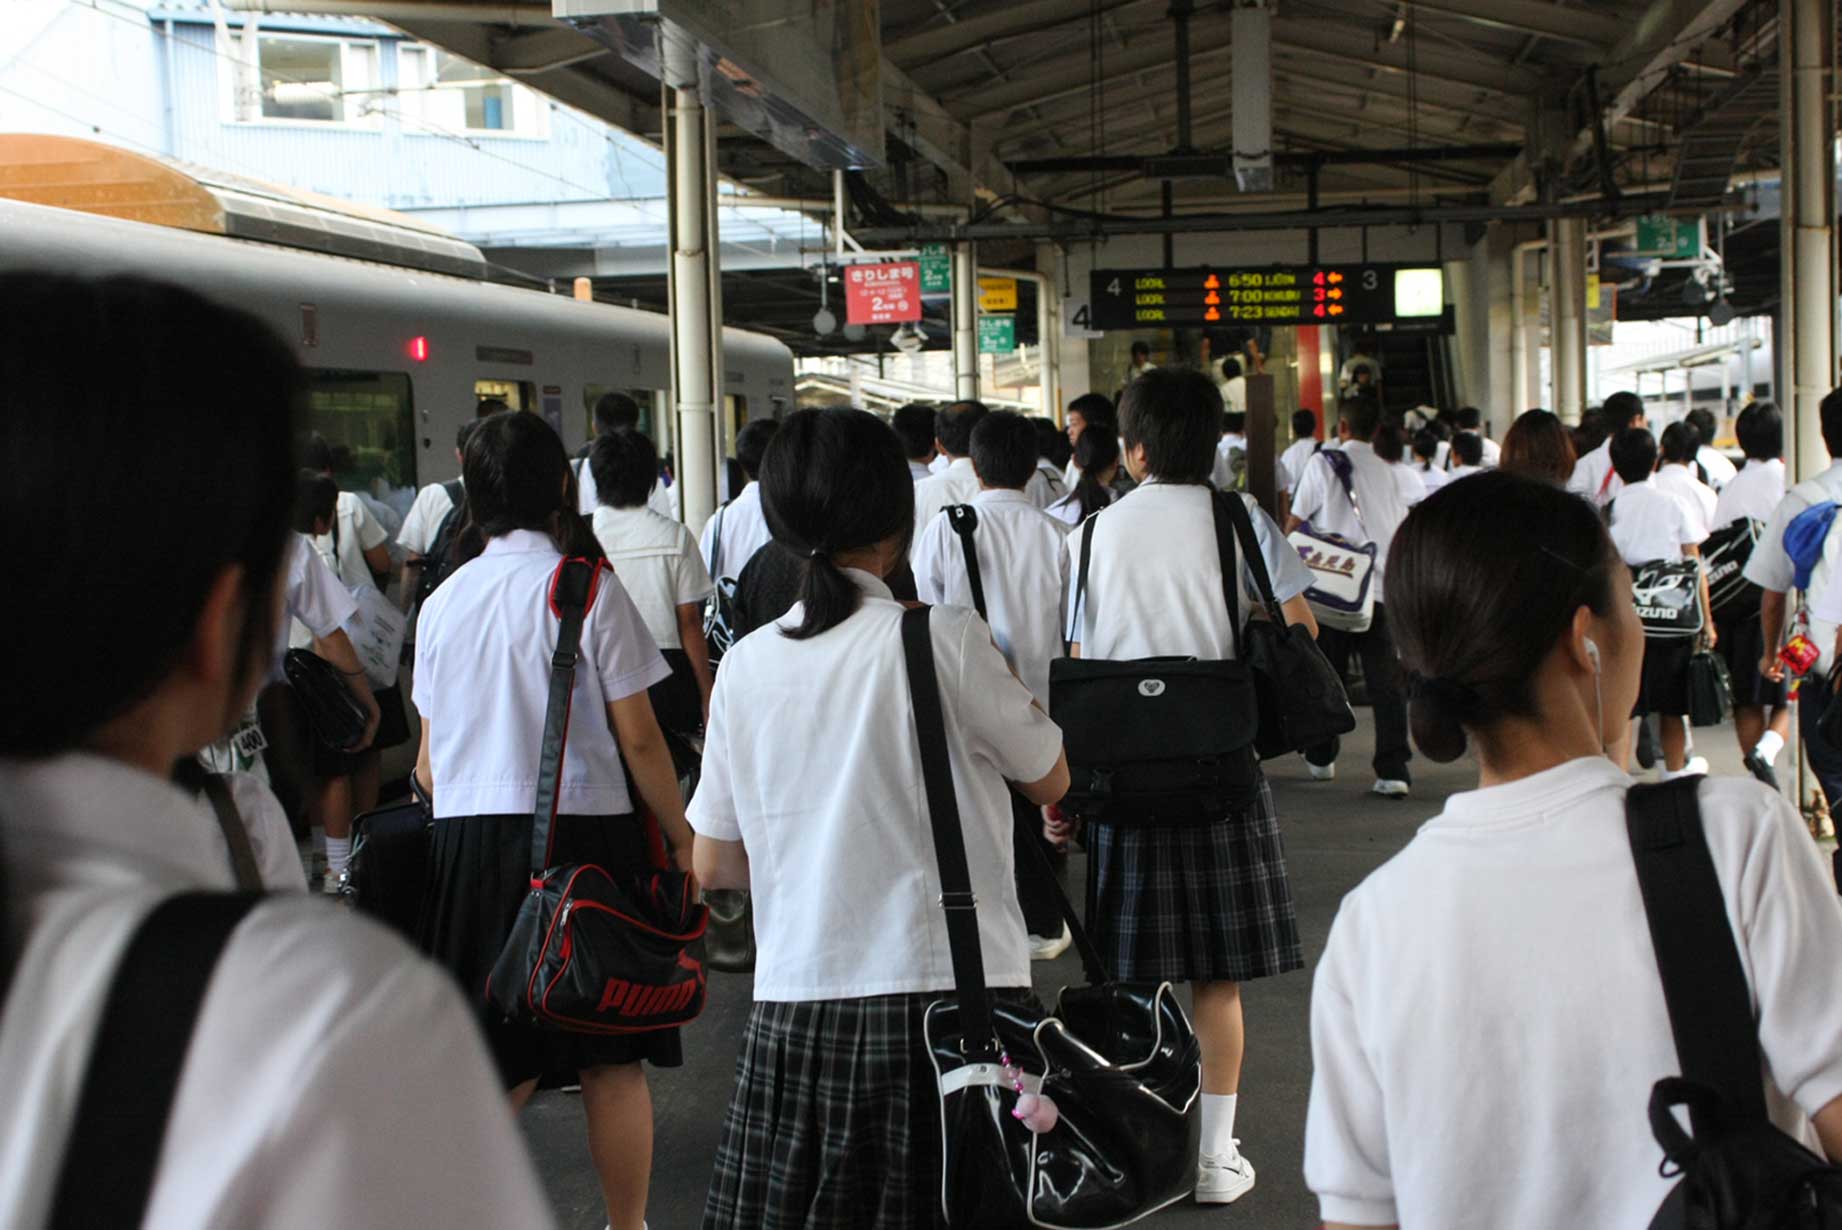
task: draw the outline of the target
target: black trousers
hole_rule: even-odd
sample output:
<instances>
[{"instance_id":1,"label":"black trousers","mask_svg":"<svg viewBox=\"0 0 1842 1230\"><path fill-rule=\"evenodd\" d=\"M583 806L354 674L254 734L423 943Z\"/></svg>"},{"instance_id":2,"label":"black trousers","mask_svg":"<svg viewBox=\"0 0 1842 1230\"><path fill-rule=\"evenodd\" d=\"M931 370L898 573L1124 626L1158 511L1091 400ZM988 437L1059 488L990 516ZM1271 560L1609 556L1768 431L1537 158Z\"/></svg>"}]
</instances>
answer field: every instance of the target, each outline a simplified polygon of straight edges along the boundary
<instances>
[{"instance_id":1,"label":"black trousers","mask_svg":"<svg viewBox=\"0 0 1842 1230\"><path fill-rule=\"evenodd\" d=\"M1339 675L1346 673L1351 652L1360 654L1375 724L1376 747L1373 764L1378 779L1412 781L1408 766L1411 758L1404 677L1393 643L1384 605L1376 603L1371 627L1363 633L1350 633L1326 627L1320 628L1319 645ZM1307 762L1322 767L1336 762L1341 742L1335 739L1306 751Z\"/></svg>"},{"instance_id":2,"label":"black trousers","mask_svg":"<svg viewBox=\"0 0 1842 1230\"><path fill-rule=\"evenodd\" d=\"M1832 748L1819 733L1818 725L1824 713L1836 698L1823 674L1813 671L1802 678L1797 699L1799 732L1811 770L1818 781L1833 814L1842 810L1842 751Z\"/></svg>"},{"instance_id":3,"label":"black trousers","mask_svg":"<svg viewBox=\"0 0 1842 1230\"><path fill-rule=\"evenodd\" d=\"M1048 855L1051 867L1058 867L1065 857L1051 847L1042 834L1041 810L1013 791L1015 879L1020 906L1028 934L1051 939L1061 934L1063 920L1056 887L1043 876L1041 864L1025 847L1025 842L1035 842Z\"/></svg>"}]
</instances>

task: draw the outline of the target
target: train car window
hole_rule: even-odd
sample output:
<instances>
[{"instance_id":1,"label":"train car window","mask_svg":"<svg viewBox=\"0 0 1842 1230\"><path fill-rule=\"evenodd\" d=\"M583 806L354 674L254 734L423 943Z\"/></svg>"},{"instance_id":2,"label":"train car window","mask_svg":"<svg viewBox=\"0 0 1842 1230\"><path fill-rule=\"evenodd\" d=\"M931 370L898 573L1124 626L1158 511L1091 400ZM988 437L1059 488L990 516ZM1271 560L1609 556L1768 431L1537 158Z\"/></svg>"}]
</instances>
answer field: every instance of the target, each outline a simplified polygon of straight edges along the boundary
<instances>
[{"instance_id":1,"label":"train car window","mask_svg":"<svg viewBox=\"0 0 1842 1230\"><path fill-rule=\"evenodd\" d=\"M474 383L476 399L482 401L492 397L502 401L512 410L537 410L537 404L534 385L530 382L481 378Z\"/></svg>"},{"instance_id":2,"label":"train car window","mask_svg":"<svg viewBox=\"0 0 1842 1230\"><path fill-rule=\"evenodd\" d=\"M591 440L595 433L593 414L595 405L604 394L611 392L622 392L631 397L640 409L639 430L650 437L663 457L672 451L672 437L667 395L655 390L608 384L591 384L584 385L583 395L584 432Z\"/></svg>"},{"instance_id":3,"label":"train car window","mask_svg":"<svg viewBox=\"0 0 1842 1230\"><path fill-rule=\"evenodd\" d=\"M417 491L416 449L412 385L408 374L325 369L308 370L308 425L333 447L334 477L341 489L366 493L406 515Z\"/></svg>"}]
</instances>

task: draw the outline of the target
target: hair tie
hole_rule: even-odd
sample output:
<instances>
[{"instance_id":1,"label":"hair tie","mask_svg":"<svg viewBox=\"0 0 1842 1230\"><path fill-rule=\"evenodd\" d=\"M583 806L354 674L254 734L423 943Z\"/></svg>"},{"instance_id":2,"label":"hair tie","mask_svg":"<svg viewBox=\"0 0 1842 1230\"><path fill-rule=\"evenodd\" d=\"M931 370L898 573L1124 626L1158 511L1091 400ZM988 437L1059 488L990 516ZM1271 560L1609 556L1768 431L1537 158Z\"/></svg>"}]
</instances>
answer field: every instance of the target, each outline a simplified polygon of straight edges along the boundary
<instances>
[{"instance_id":1,"label":"hair tie","mask_svg":"<svg viewBox=\"0 0 1842 1230\"><path fill-rule=\"evenodd\" d=\"M1414 695L1427 698L1456 716L1475 712L1481 703L1481 697L1475 688L1463 682L1447 678L1415 676Z\"/></svg>"}]
</instances>

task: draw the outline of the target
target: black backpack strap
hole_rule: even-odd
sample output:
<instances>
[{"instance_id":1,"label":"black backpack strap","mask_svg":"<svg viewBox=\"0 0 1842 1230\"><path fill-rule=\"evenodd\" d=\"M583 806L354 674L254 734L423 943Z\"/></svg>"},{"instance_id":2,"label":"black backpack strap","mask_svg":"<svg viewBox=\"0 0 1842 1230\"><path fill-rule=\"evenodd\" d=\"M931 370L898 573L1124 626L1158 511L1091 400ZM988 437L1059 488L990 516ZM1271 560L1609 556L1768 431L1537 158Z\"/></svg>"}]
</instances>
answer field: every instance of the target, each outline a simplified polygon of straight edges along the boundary
<instances>
[{"instance_id":1,"label":"black backpack strap","mask_svg":"<svg viewBox=\"0 0 1842 1230\"><path fill-rule=\"evenodd\" d=\"M1081 528L1082 538L1075 595L1069 613L1069 625L1064 640L1064 655L1071 655L1073 642L1081 634L1082 608L1088 576L1093 538L1097 528L1098 511L1087 518Z\"/></svg>"},{"instance_id":2,"label":"black backpack strap","mask_svg":"<svg viewBox=\"0 0 1842 1230\"><path fill-rule=\"evenodd\" d=\"M716 512L711 547L710 558L707 562L707 567L713 581L721 579L716 567L721 557L721 548L724 517L730 502L726 501Z\"/></svg>"},{"instance_id":3,"label":"black backpack strap","mask_svg":"<svg viewBox=\"0 0 1842 1230\"><path fill-rule=\"evenodd\" d=\"M1728 1112L1728 1120L1763 1121L1767 1118L1760 1054L1750 992L1707 842L1698 803L1699 776L1659 784L1631 786L1626 801L1627 830L1683 1077L1717 1091ZM1698 1120L1694 1124L1697 1134L1713 1127Z\"/></svg>"},{"instance_id":4,"label":"black backpack strap","mask_svg":"<svg viewBox=\"0 0 1842 1230\"><path fill-rule=\"evenodd\" d=\"M901 633L920 752L924 787L940 881L961 1026L968 1044L979 1054L995 1051L989 991L985 980L976 909L950 761L929 627L930 609L924 606L907 609L901 619Z\"/></svg>"},{"instance_id":5,"label":"black backpack strap","mask_svg":"<svg viewBox=\"0 0 1842 1230\"><path fill-rule=\"evenodd\" d=\"M1224 521L1240 545L1254 584L1259 602L1276 625L1283 628L1285 621L1250 514L1244 502L1236 495L1217 493L1216 498L1217 534L1222 535Z\"/></svg>"},{"instance_id":6,"label":"black backpack strap","mask_svg":"<svg viewBox=\"0 0 1842 1230\"><path fill-rule=\"evenodd\" d=\"M1241 624L1239 612L1240 602L1239 574L1236 565L1236 536L1223 498L1238 500L1235 496L1224 497L1222 493L1209 489L1213 517L1214 535L1222 577L1223 596L1227 608L1236 660L1243 659Z\"/></svg>"},{"instance_id":7,"label":"black backpack strap","mask_svg":"<svg viewBox=\"0 0 1842 1230\"><path fill-rule=\"evenodd\" d=\"M556 647L552 659L544 728L540 750L531 853L531 874L540 876L550 865L550 840L560 792L560 780L575 676L580 654L581 635L587 611L592 606L603 569L607 566L605 559L568 558L560 561L552 577L549 601L560 622Z\"/></svg>"},{"instance_id":8,"label":"black backpack strap","mask_svg":"<svg viewBox=\"0 0 1842 1230\"><path fill-rule=\"evenodd\" d=\"M259 869L250 838L224 777L217 774L205 775L201 787L227 844L231 863L239 890L247 893L260 892L263 887Z\"/></svg>"},{"instance_id":9,"label":"black backpack strap","mask_svg":"<svg viewBox=\"0 0 1842 1230\"><path fill-rule=\"evenodd\" d=\"M980 616L989 622L989 618L976 546L975 535L978 523L975 509L970 505L952 505L945 510L951 527L960 538L974 605Z\"/></svg>"},{"instance_id":10,"label":"black backpack strap","mask_svg":"<svg viewBox=\"0 0 1842 1230\"><path fill-rule=\"evenodd\" d=\"M105 1001L78 1098L76 1112L46 1224L49 1230L93 1230L96 1226L137 1227L143 1223L179 1083L197 1019L217 964L233 931L260 899L256 896L199 892L176 895L157 905L139 925L124 951Z\"/></svg>"}]
</instances>

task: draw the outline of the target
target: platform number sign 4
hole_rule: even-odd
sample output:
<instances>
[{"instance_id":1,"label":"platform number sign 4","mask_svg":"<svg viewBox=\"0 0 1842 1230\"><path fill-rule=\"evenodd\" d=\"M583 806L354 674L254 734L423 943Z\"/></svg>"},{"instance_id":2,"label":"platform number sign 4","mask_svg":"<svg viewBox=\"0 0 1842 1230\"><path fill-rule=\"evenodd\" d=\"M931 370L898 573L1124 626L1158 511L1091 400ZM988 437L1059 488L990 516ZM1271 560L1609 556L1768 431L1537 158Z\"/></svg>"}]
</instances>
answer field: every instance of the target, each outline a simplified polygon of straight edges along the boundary
<instances>
[{"instance_id":1,"label":"platform number sign 4","mask_svg":"<svg viewBox=\"0 0 1842 1230\"><path fill-rule=\"evenodd\" d=\"M1067 340L1095 340L1104 337L1104 332L1095 326L1091 304L1085 296L1070 294L1061 299L1062 333Z\"/></svg>"}]
</instances>

